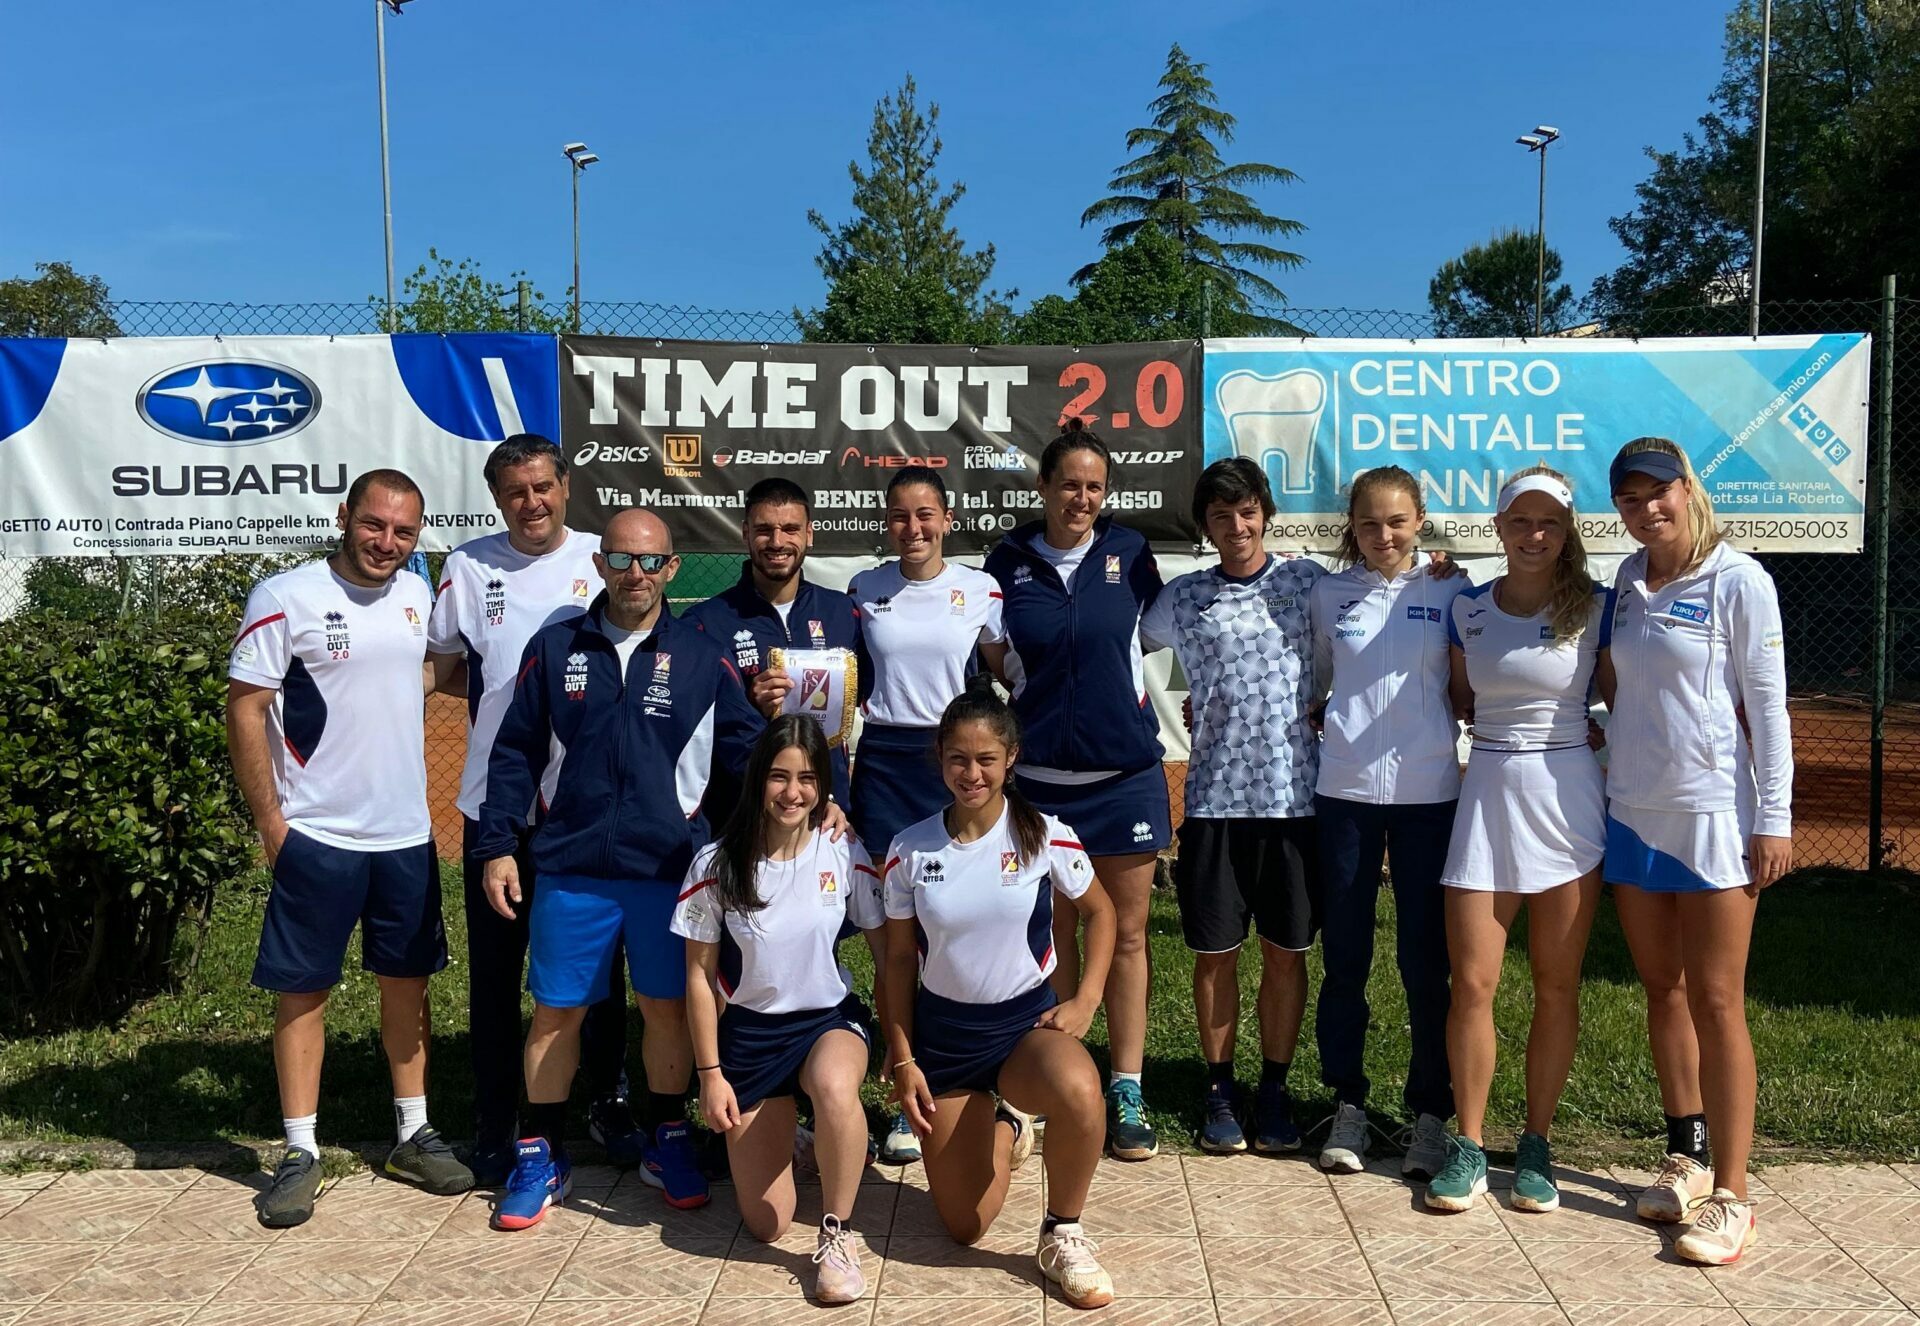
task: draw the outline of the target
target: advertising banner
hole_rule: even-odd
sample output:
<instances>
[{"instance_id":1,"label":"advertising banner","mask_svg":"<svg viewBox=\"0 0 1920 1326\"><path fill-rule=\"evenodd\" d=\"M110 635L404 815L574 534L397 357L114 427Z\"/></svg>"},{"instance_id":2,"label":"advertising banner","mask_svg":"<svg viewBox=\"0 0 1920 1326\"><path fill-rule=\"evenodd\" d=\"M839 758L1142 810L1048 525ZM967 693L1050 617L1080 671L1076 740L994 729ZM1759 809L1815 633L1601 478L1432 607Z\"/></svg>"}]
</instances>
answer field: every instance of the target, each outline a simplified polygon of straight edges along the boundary
<instances>
[{"instance_id":1,"label":"advertising banner","mask_svg":"<svg viewBox=\"0 0 1920 1326\"><path fill-rule=\"evenodd\" d=\"M108 340L0 339L0 556L86 556L273 552L329 543L336 537L335 513L353 477L370 468L397 467L422 486L427 505L421 547L437 551L499 526L481 471L491 446L516 431L557 432L554 338L520 334L394 335L390 336L129 338Z\"/></svg>"},{"instance_id":2,"label":"advertising banner","mask_svg":"<svg viewBox=\"0 0 1920 1326\"><path fill-rule=\"evenodd\" d=\"M1281 510L1277 539L1286 546L1331 552L1345 518L1347 487L1365 469L1398 464L1418 476L1427 495L1429 542L1467 553L1499 551L1491 520L1500 486L1510 473L1544 462L1570 477L1583 538L1589 551L1625 551L1634 546L1612 510L1607 467L1622 444L1643 434L1668 437L1685 448L1709 493L1722 527L1739 548L1766 551L1857 552L1862 549L1868 427L1869 339L1859 334L1743 338L1388 341L1291 339L1218 339L1205 342L1204 427L1207 460L1240 453L1263 464Z\"/></svg>"},{"instance_id":3,"label":"advertising banner","mask_svg":"<svg viewBox=\"0 0 1920 1326\"><path fill-rule=\"evenodd\" d=\"M897 469L918 462L940 470L954 499L956 527L946 546L953 552L978 551L1040 512L1035 483L1039 454L1070 414L1082 417L1110 447L1116 464L1107 509L1161 546L1191 547L1196 536L1187 507L1201 466L1197 401L1201 351L1195 341L1081 347L760 345L564 335L560 350L561 439L572 465L570 509L581 528L596 529L621 508L643 506L667 520L682 551L731 551L739 548L744 493L770 475L790 478L813 496L817 552L870 553L884 543L884 491Z\"/></svg>"}]
</instances>

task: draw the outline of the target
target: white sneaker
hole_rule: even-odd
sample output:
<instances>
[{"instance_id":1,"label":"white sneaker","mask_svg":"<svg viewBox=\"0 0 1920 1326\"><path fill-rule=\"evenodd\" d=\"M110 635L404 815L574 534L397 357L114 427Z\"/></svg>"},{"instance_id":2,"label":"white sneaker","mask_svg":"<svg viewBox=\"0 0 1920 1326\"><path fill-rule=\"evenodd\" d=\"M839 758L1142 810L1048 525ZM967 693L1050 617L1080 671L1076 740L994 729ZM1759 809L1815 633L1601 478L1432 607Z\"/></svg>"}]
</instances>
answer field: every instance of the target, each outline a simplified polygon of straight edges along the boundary
<instances>
[{"instance_id":1,"label":"white sneaker","mask_svg":"<svg viewBox=\"0 0 1920 1326\"><path fill-rule=\"evenodd\" d=\"M1096 1260L1097 1245L1087 1238L1078 1223L1060 1223L1040 1236L1037 1257L1039 1267L1048 1278L1060 1287L1063 1296L1073 1307L1089 1309L1104 1307L1114 1300L1114 1291L1111 1278Z\"/></svg>"},{"instance_id":2,"label":"white sneaker","mask_svg":"<svg viewBox=\"0 0 1920 1326\"><path fill-rule=\"evenodd\" d=\"M1445 1122L1436 1116L1422 1112L1410 1129L1401 1168L1403 1175L1423 1177L1430 1180L1444 1168L1449 1156Z\"/></svg>"},{"instance_id":3,"label":"white sneaker","mask_svg":"<svg viewBox=\"0 0 1920 1326\"><path fill-rule=\"evenodd\" d=\"M843 1304L857 1301L864 1293L866 1286L853 1233L844 1227L835 1215L827 1214L823 1218L818 1237L818 1247L812 1259L818 1267L815 1286L815 1301L824 1304Z\"/></svg>"},{"instance_id":4,"label":"white sneaker","mask_svg":"<svg viewBox=\"0 0 1920 1326\"><path fill-rule=\"evenodd\" d=\"M1319 1156L1319 1165L1323 1170L1339 1173L1358 1173L1363 1170L1368 1149L1368 1131L1370 1126L1366 1112L1360 1107L1343 1102L1338 1104L1327 1140Z\"/></svg>"},{"instance_id":5,"label":"white sneaker","mask_svg":"<svg viewBox=\"0 0 1920 1326\"><path fill-rule=\"evenodd\" d=\"M1716 1188L1710 1196L1697 1202L1698 1213L1691 1227L1675 1241L1674 1252L1685 1260L1710 1265L1726 1265L1737 1261L1758 1235L1752 1203L1736 1197L1730 1190Z\"/></svg>"},{"instance_id":6,"label":"white sneaker","mask_svg":"<svg viewBox=\"0 0 1920 1326\"><path fill-rule=\"evenodd\" d=\"M1001 1099L996 1105L996 1114L1007 1121L1013 1127L1014 1135L1010 1159L1010 1172L1018 1171L1031 1155L1034 1148L1034 1118Z\"/></svg>"},{"instance_id":7,"label":"white sneaker","mask_svg":"<svg viewBox=\"0 0 1920 1326\"><path fill-rule=\"evenodd\" d=\"M879 1155L881 1160L888 1164L901 1165L917 1162L921 1159L921 1144L904 1113L896 1113L891 1120L889 1130L881 1144Z\"/></svg>"},{"instance_id":8,"label":"white sneaker","mask_svg":"<svg viewBox=\"0 0 1920 1326\"><path fill-rule=\"evenodd\" d=\"M1682 1222L1691 1206L1712 1194L1714 1184L1712 1171L1686 1155L1671 1152L1665 1157L1659 1174L1637 1199L1636 1210L1639 1218L1662 1223Z\"/></svg>"}]
</instances>

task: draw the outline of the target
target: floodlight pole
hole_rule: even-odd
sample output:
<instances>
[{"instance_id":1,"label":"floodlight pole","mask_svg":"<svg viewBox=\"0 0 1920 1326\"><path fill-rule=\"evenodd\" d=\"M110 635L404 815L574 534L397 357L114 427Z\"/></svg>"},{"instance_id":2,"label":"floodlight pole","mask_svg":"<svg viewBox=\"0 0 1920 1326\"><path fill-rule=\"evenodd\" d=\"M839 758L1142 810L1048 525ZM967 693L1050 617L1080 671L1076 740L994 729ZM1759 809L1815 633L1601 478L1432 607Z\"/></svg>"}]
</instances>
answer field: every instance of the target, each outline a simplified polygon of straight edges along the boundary
<instances>
[{"instance_id":1,"label":"floodlight pole","mask_svg":"<svg viewBox=\"0 0 1920 1326\"><path fill-rule=\"evenodd\" d=\"M381 180L382 187L385 258L386 328L389 334L396 332L394 250L389 159L389 144L384 17L390 0L375 0ZM399 6L406 0L397 0L393 4L394 12L400 12Z\"/></svg>"},{"instance_id":2,"label":"floodlight pole","mask_svg":"<svg viewBox=\"0 0 1920 1326\"><path fill-rule=\"evenodd\" d=\"M563 153L569 161L572 191L573 237L573 329L576 334L581 330L580 202L580 178L587 166L601 160L582 142L571 142L563 145Z\"/></svg>"},{"instance_id":3,"label":"floodlight pole","mask_svg":"<svg viewBox=\"0 0 1920 1326\"><path fill-rule=\"evenodd\" d=\"M1536 314L1534 328L1534 336L1541 337L1543 328L1545 240L1544 235L1544 213L1547 153L1550 144L1550 140L1542 143L1538 151L1539 159L1539 172L1537 240Z\"/></svg>"},{"instance_id":4,"label":"floodlight pole","mask_svg":"<svg viewBox=\"0 0 1920 1326\"><path fill-rule=\"evenodd\" d=\"M1751 242L1752 250L1750 289L1749 334L1756 339L1759 334L1762 248L1769 98L1772 0L1763 0L1763 22L1756 132L1755 196Z\"/></svg>"}]
</instances>

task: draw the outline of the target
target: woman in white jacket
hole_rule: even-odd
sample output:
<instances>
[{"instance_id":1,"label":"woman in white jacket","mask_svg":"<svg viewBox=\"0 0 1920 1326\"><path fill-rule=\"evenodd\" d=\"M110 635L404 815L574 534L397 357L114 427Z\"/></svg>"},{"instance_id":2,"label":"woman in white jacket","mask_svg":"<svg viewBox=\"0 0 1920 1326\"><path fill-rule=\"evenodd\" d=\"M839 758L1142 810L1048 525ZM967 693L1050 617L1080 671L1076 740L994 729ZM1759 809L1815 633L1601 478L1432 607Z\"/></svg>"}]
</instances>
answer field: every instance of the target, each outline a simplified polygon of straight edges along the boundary
<instances>
[{"instance_id":1,"label":"woman in white jacket","mask_svg":"<svg viewBox=\"0 0 1920 1326\"><path fill-rule=\"evenodd\" d=\"M1746 1173L1754 1122L1757 1072L1743 1004L1745 972L1758 893L1790 869L1792 761L1780 612L1773 582L1756 560L1720 541L1709 499L1684 452L1665 438L1640 438L1625 445L1610 467L1612 497L1629 534L1642 546L1618 570L1609 651L1600 664L1599 685L1610 706L1607 840L1603 876L1614 885L1619 916L1649 1001L1649 1034L1671 1132L1704 1114L1717 1154L1704 1158L1705 1128L1688 1128L1698 1149L1675 1149L1687 1139L1670 1136L1668 1163L1638 1203L1642 1217L1675 1222L1698 1210L1675 1252L1689 1260L1718 1265L1736 1261L1755 1236Z\"/></svg>"}]
</instances>

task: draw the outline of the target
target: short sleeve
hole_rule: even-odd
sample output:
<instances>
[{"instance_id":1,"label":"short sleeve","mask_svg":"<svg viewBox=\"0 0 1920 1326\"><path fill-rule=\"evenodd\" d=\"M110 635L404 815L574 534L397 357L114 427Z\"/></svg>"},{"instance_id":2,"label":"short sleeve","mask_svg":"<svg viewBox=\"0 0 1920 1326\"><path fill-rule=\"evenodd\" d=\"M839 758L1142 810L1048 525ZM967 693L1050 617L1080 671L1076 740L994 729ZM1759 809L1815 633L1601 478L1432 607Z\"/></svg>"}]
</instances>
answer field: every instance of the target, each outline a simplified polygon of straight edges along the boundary
<instances>
[{"instance_id":1,"label":"short sleeve","mask_svg":"<svg viewBox=\"0 0 1920 1326\"><path fill-rule=\"evenodd\" d=\"M1077 834L1052 816L1045 816L1048 837L1046 851L1050 874L1055 890L1068 897L1077 899L1085 893L1094 877L1091 861Z\"/></svg>"},{"instance_id":2,"label":"short sleeve","mask_svg":"<svg viewBox=\"0 0 1920 1326\"><path fill-rule=\"evenodd\" d=\"M292 659L292 634L283 605L265 582L254 588L248 598L241 627L230 650L229 678L247 683L278 689L286 676Z\"/></svg>"},{"instance_id":3,"label":"short sleeve","mask_svg":"<svg viewBox=\"0 0 1920 1326\"><path fill-rule=\"evenodd\" d=\"M703 851L697 855L684 881L670 923L672 933L696 942L717 943L721 939L723 922L715 893L714 854L710 851Z\"/></svg>"},{"instance_id":4,"label":"short sleeve","mask_svg":"<svg viewBox=\"0 0 1920 1326\"><path fill-rule=\"evenodd\" d=\"M464 653L463 628L458 611L461 596L455 587L458 572L464 560L463 555L457 551L449 555L443 569L442 577L429 619L428 634L428 651L440 654Z\"/></svg>"},{"instance_id":5,"label":"short sleeve","mask_svg":"<svg viewBox=\"0 0 1920 1326\"><path fill-rule=\"evenodd\" d=\"M911 853L903 849L897 838L882 869L885 914L888 919L911 919L917 914L913 895Z\"/></svg>"},{"instance_id":6,"label":"short sleeve","mask_svg":"<svg viewBox=\"0 0 1920 1326\"><path fill-rule=\"evenodd\" d=\"M872 930L883 927L887 916L884 895L884 883L865 848L856 840L848 838L848 855L852 885L846 900L847 919L860 930Z\"/></svg>"},{"instance_id":7,"label":"short sleeve","mask_svg":"<svg viewBox=\"0 0 1920 1326\"><path fill-rule=\"evenodd\" d=\"M1595 592L1601 597L1601 613L1599 625L1598 648L1603 649L1610 648L1617 592L1612 586Z\"/></svg>"},{"instance_id":8,"label":"short sleeve","mask_svg":"<svg viewBox=\"0 0 1920 1326\"><path fill-rule=\"evenodd\" d=\"M1008 638L1004 621L1004 596L998 584L990 581L987 587L986 602L982 623L978 639L980 643L999 645L1006 643Z\"/></svg>"},{"instance_id":9,"label":"short sleeve","mask_svg":"<svg viewBox=\"0 0 1920 1326\"><path fill-rule=\"evenodd\" d=\"M1142 615L1139 629L1144 651L1148 652L1171 647L1176 643L1174 639L1174 603L1176 582L1161 591Z\"/></svg>"}]
</instances>

